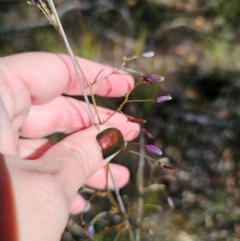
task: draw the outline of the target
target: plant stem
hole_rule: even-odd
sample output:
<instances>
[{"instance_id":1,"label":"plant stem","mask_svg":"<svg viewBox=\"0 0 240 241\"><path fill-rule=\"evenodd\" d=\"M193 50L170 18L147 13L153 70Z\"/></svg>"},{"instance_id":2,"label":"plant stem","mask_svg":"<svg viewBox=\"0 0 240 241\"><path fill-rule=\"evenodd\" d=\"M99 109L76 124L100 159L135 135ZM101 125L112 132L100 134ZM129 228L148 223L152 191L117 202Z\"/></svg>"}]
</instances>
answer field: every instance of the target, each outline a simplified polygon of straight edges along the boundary
<instances>
[{"instance_id":1,"label":"plant stem","mask_svg":"<svg viewBox=\"0 0 240 241\"><path fill-rule=\"evenodd\" d=\"M145 154L144 144L145 144L143 135L141 133L139 138L140 146L140 152L138 168L137 175L137 182L139 195L138 202L138 206L137 215L136 224L138 227L136 230L136 241L140 241L141 235L141 228L140 228L142 220L144 203L143 197L144 191L143 181L144 169L145 160L143 155Z\"/></svg>"},{"instance_id":2,"label":"plant stem","mask_svg":"<svg viewBox=\"0 0 240 241\"><path fill-rule=\"evenodd\" d=\"M48 0L49 6L50 4L51 9L54 14L60 30L61 34L62 37L66 47L70 56L76 73L78 81L79 81L80 85L84 98L85 101L87 105L92 122L93 125L95 123L95 119L93 114L92 109L90 105L89 100L84 87L83 82L80 75L79 70L79 66L77 62L73 52L71 48L65 33L60 20L54 4L53 1L54 0Z\"/></svg>"},{"instance_id":3,"label":"plant stem","mask_svg":"<svg viewBox=\"0 0 240 241\"><path fill-rule=\"evenodd\" d=\"M121 111L123 107L128 101L129 96L137 86L141 84L141 82L138 83L134 86L132 90L125 94L125 96L124 100L114 112L103 122L105 123L117 112Z\"/></svg>"},{"instance_id":4,"label":"plant stem","mask_svg":"<svg viewBox=\"0 0 240 241\"><path fill-rule=\"evenodd\" d=\"M126 224L126 227L129 227L130 237L131 240L135 240L133 232L131 228L131 224L129 223L125 208L121 197L119 191L119 190L115 182L114 177L110 169L109 168L109 172L113 183L114 189L118 202L121 213L122 212L125 224Z\"/></svg>"},{"instance_id":5,"label":"plant stem","mask_svg":"<svg viewBox=\"0 0 240 241\"><path fill-rule=\"evenodd\" d=\"M144 154L136 152L132 150L128 150L129 152L135 154L139 156L142 156L151 161L158 162L158 161L153 158L150 157Z\"/></svg>"},{"instance_id":6,"label":"plant stem","mask_svg":"<svg viewBox=\"0 0 240 241\"><path fill-rule=\"evenodd\" d=\"M126 103L139 102L154 102L154 100L152 99L148 99L150 100L130 100L126 101Z\"/></svg>"}]
</instances>

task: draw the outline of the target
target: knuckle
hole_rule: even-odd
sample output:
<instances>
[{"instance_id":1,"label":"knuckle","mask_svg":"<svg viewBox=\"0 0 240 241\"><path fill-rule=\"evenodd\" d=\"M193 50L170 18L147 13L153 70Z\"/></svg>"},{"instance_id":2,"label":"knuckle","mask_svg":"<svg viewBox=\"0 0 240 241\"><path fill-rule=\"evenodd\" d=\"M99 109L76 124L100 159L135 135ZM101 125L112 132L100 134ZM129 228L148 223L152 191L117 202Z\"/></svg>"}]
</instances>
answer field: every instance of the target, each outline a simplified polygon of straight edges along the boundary
<instances>
[{"instance_id":1,"label":"knuckle","mask_svg":"<svg viewBox=\"0 0 240 241\"><path fill-rule=\"evenodd\" d=\"M71 158L67 161L75 162L73 163L71 163L74 170L72 171L78 173L86 178L93 172L94 168L94 153L92 149L89 145L90 144L86 143L65 142L63 146L65 152L69 153Z\"/></svg>"}]
</instances>

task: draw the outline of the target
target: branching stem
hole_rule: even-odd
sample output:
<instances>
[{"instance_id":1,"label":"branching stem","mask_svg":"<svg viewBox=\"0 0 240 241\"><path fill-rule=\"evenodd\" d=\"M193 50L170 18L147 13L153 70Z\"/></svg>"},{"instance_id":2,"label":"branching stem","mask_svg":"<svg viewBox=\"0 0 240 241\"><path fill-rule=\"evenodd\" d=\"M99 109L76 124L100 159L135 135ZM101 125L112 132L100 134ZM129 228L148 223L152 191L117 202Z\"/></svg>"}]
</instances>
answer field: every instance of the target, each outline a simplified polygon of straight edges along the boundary
<instances>
[{"instance_id":1,"label":"branching stem","mask_svg":"<svg viewBox=\"0 0 240 241\"><path fill-rule=\"evenodd\" d=\"M52 0L47 0L53 13L55 16L58 26L59 29L64 42L70 56L74 67L75 73L76 71L77 78L79 82L84 98L85 101L87 105L92 122L93 125L95 123L95 119L93 114L92 109L90 105L89 100L84 87L83 82L80 75L79 70L79 65L71 48L68 40L66 36L65 32L63 28L54 4ZM82 71L80 67L81 73Z\"/></svg>"}]
</instances>

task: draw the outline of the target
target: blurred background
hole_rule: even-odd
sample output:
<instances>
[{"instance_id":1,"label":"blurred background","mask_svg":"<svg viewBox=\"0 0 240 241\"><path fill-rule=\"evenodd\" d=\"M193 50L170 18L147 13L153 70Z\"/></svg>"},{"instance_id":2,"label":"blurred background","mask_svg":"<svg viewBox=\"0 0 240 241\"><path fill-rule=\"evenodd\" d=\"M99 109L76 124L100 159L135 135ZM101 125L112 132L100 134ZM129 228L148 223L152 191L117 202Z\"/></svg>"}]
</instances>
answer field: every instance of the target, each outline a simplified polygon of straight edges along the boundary
<instances>
[{"instance_id":1,"label":"blurred background","mask_svg":"<svg viewBox=\"0 0 240 241\"><path fill-rule=\"evenodd\" d=\"M153 73L165 77L165 81L159 85L144 85L133 92L132 98L144 99L170 94L174 100L160 104L127 104L123 111L129 115L148 120L144 127L155 136L154 140L145 139L145 143L154 144L163 151L163 156L168 158L171 165L178 169L175 171L158 168L151 168L146 164L144 170L144 187L159 184L155 189L148 190L143 196L145 204L151 204L144 209L140 240L188 241L219 240L235 241L240 240L240 148L240 95L240 0L234 0L124 0L62 0L55 2L65 30L75 54L99 62L117 67L121 65L123 56L130 56L148 51L155 51L155 56L150 59L138 59L132 62L131 67L143 73ZM30 51L67 52L58 34L37 7L28 5L26 1L6 1L0 0L0 56ZM126 202L130 221L134 225L138 201L138 189L136 179L136 171L140 158L124 151L114 161L128 167L131 173L130 183L120 191ZM114 227L114 220L105 225L96 226L97 240L113 240L119 230ZM106 198L99 197L93 200L91 212L83 216L86 223L102 210L109 210L110 206ZM121 102L121 98L111 101L98 98L98 103L115 109ZM117 240L129 240L125 237ZM80 217L73 217L76 222Z\"/></svg>"}]
</instances>

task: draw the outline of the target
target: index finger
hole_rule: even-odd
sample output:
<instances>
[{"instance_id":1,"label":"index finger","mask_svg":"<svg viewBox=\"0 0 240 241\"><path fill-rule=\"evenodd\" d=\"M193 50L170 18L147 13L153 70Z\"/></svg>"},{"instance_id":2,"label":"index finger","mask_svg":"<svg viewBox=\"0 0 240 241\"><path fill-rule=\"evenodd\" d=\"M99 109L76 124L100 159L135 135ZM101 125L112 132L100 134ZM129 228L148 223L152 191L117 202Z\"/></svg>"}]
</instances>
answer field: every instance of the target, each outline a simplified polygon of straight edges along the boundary
<instances>
[{"instance_id":1,"label":"index finger","mask_svg":"<svg viewBox=\"0 0 240 241\"><path fill-rule=\"evenodd\" d=\"M62 94L75 95L81 95L82 93L79 82L78 81L70 57L62 54L43 53L37 52L39 53L25 53L2 58L1 65L2 72L12 90L16 91L18 90L17 85L23 82L29 91L31 98L32 104L43 104ZM94 94L109 97L117 97L122 96L130 90L133 86L133 80L131 76L125 75L111 75L101 81L96 83L93 87ZM113 72L113 68L89 61L85 59L77 58L78 62L90 83L92 83L101 70L100 78L103 77ZM86 88L88 95L90 90ZM84 85L87 86L85 81Z\"/></svg>"}]
</instances>

